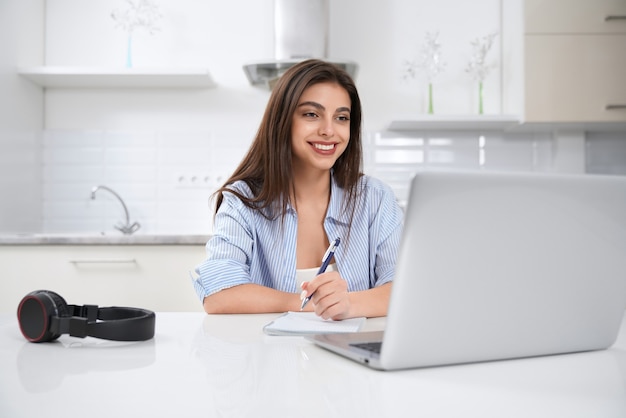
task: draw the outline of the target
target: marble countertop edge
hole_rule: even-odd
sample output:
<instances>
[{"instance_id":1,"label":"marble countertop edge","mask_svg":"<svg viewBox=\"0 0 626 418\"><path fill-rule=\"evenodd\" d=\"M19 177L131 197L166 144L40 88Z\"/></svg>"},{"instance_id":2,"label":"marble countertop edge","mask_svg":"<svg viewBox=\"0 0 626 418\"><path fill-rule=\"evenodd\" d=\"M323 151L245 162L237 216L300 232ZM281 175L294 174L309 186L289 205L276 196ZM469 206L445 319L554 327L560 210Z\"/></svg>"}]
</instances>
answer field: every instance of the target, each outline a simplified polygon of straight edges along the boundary
<instances>
[{"instance_id":1,"label":"marble countertop edge","mask_svg":"<svg viewBox=\"0 0 626 418\"><path fill-rule=\"evenodd\" d=\"M169 234L138 234L134 235L87 233L34 233L4 234L0 233L0 245L205 245L210 237L209 235Z\"/></svg>"}]
</instances>

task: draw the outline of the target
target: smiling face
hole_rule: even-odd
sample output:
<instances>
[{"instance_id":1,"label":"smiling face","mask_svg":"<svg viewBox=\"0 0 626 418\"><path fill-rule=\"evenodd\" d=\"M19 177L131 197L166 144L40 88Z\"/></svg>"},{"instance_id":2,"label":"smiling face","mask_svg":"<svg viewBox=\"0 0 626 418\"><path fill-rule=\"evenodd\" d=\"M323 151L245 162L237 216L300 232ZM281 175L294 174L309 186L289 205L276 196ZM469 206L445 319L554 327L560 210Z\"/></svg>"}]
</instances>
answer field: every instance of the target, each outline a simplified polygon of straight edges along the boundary
<instances>
[{"instance_id":1,"label":"smiling face","mask_svg":"<svg viewBox=\"0 0 626 418\"><path fill-rule=\"evenodd\" d=\"M313 169L324 171L330 170L347 147L350 137L350 118L351 100L346 90L338 84L329 82L321 82L308 87L301 96L293 116L291 135L294 170Z\"/></svg>"}]
</instances>

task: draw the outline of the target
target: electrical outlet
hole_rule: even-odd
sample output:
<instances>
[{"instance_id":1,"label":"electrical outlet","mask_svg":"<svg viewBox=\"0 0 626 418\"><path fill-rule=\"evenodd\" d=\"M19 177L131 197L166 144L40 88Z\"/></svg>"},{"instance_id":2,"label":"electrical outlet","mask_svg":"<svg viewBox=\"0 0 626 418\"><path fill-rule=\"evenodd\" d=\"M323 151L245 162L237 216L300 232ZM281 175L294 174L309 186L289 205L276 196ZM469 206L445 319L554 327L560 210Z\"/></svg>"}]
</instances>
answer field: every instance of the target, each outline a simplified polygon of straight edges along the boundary
<instances>
[{"instance_id":1,"label":"electrical outlet","mask_svg":"<svg viewBox=\"0 0 626 418\"><path fill-rule=\"evenodd\" d=\"M224 176L221 174L215 174L203 172L204 173L180 173L175 176L175 183L177 188L189 188L212 189L220 188L224 180Z\"/></svg>"}]
</instances>

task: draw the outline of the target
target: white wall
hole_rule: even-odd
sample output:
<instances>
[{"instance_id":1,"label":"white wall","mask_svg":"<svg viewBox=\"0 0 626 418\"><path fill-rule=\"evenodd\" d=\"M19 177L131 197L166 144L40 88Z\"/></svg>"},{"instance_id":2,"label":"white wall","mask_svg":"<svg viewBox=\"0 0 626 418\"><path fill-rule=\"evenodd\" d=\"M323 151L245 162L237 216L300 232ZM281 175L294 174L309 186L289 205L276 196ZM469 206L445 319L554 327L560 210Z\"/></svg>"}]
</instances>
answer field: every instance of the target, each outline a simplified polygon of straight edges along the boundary
<instances>
[{"instance_id":1,"label":"white wall","mask_svg":"<svg viewBox=\"0 0 626 418\"><path fill-rule=\"evenodd\" d=\"M210 210L206 199L221 179L228 175L247 148L257 128L270 92L249 85L241 66L245 63L273 58L273 0L159 0L161 11L160 31L153 35L137 32L133 38L133 63L135 68L208 68L218 87L211 89L47 89L44 94L45 118L39 109L32 118L43 121L41 180L29 179L30 188L37 193L41 183L41 203L31 205L42 213L24 213L27 225L40 220L44 231L55 232L111 230L120 217L120 206L104 194L91 201L88 192L96 183L111 186L125 198L133 219L142 222L142 233L206 233L210 228ZM403 62L417 58L426 32L439 30L447 69L435 82L435 113L441 115L472 115L477 113L476 84L463 72L471 51L469 41L495 31L501 33L489 55L496 66L485 85L485 113L490 114L512 114L523 118L523 0L442 0L436 3L428 0L331 0L329 58L355 60L360 66L356 79L363 103L368 170L394 183L397 169L379 161L374 154L389 145L379 143L380 138L395 139L384 131L391 120L424 115L426 107L426 85L424 77L406 81L402 77ZM461 137L447 133L425 132L416 152L424 158L413 165L584 172L584 134L577 132L560 135L522 133L513 135L489 134L479 150L480 133L468 131ZM17 50L45 56L46 66L125 67L126 37L109 16L114 9L126 8L125 0L45 0L45 20L40 6L28 21L46 20L34 32L45 30L45 55L41 45L22 45ZM42 91L12 74L13 82L41 97ZM21 17L15 0L5 16ZM444 136L448 145L424 151L432 143L441 144ZM487 163L479 160L479 151L488 153ZM12 151L29 142L20 140Z\"/></svg>"},{"instance_id":2,"label":"white wall","mask_svg":"<svg viewBox=\"0 0 626 418\"><path fill-rule=\"evenodd\" d=\"M13 232L38 230L41 226L41 192L39 148L44 115L43 98L43 91L17 75L16 68L22 65L40 65L43 61L44 0L0 0L0 197L0 230Z\"/></svg>"},{"instance_id":3,"label":"white wall","mask_svg":"<svg viewBox=\"0 0 626 418\"><path fill-rule=\"evenodd\" d=\"M49 90L46 95L46 129L161 129L202 130L219 128L226 134L231 134L234 129L248 140L253 133L268 95L267 91L249 88L241 66L248 60L262 59L273 55L272 39L273 4L272 0L238 1L163 0L158 2L162 15L159 22L160 30L153 35L138 30L133 37L133 66L137 68L204 68L210 71L220 88L209 90L155 90L133 91L110 89L104 92L87 90ZM46 23L46 64L52 66L125 67L126 36L109 16L112 10L125 8L125 1L97 0L48 0Z\"/></svg>"},{"instance_id":4,"label":"white wall","mask_svg":"<svg viewBox=\"0 0 626 418\"><path fill-rule=\"evenodd\" d=\"M133 67L207 67L218 85L216 89L194 90L47 89L44 149L44 229L52 231L108 229L120 216L119 205L104 196L90 202L88 191L94 184L104 183L115 188L127 201L133 218L141 218L144 232L204 232L211 227L207 197L219 181L234 168L255 133L269 95L268 90L250 86L241 67L246 63L274 58L274 0L235 1L161 0L160 30L153 35L137 32L133 38ZM393 118L424 114L426 99L425 79L403 80L403 62L418 58L426 31L439 31L448 68L436 83L436 108L438 114L475 114L477 110L476 85L463 70L471 53L470 40L495 32L502 32L500 0L481 0L470 5L458 0L448 0L435 6L429 1L330 0L329 58L355 60L360 66L356 79L364 106L364 125L368 134L385 129ZM46 66L124 67L127 37L109 16L112 10L125 7L123 0L48 0L46 18ZM523 107L519 99L514 109L503 98L504 73L499 58L503 45L514 45L516 38L503 42L499 36L490 54L496 68L486 83L486 113L516 113ZM509 32L521 34L521 12L510 17ZM467 25L468 14L481 24ZM521 44L513 49L521 56Z\"/></svg>"},{"instance_id":5,"label":"white wall","mask_svg":"<svg viewBox=\"0 0 626 418\"><path fill-rule=\"evenodd\" d=\"M273 58L273 0L242 0L225 2L213 0L161 0L161 30L153 35L137 32L133 39L134 67L207 67L220 87L216 90L190 93L182 91L146 91L139 94L112 90L102 94L85 91L49 90L46 96L46 128L51 129L106 129L181 128L215 129L219 125L229 132L236 126L240 134L249 137L254 131L268 96L267 92L250 87L241 68L244 63ZM366 129L383 130L392 118L425 113L427 84L423 77L408 81L403 79L403 62L417 58L426 32L439 31L447 69L435 82L436 114L477 114L477 86L463 70L471 54L470 41L493 32L500 32L489 56L496 67L485 83L485 113L520 114L523 105L520 90L522 73L514 71L519 65L509 65L503 73L502 65L515 64L522 54L522 13L507 13L507 32L501 26L501 0L484 0L469 3L457 0L446 0L442 2L397 0L331 0L329 57L354 60L361 65L356 80L363 98ZM124 8L123 0L48 0L46 23L46 64L66 66L125 66L126 37L109 16L113 9ZM511 0L506 5L519 4L522 0Z\"/></svg>"},{"instance_id":6,"label":"white wall","mask_svg":"<svg viewBox=\"0 0 626 418\"><path fill-rule=\"evenodd\" d=\"M482 0L478 1L440 0L436 2L425 0L360 1L356 0L331 1L331 56L352 58L361 65L357 80L364 103L365 115L368 129L378 131L386 128L392 119L410 118L427 113L427 81L423 75L407 80L403 78L404 62L419 59L426 32L438 32L443 60L446 64L443 73L434 80L434 101L435 113L441 115L475 115L478 111L477 85L464 70L472 54L471 41L494 32L499 33L487 59L495 68L485 82L485 114L521 114L523 103L521 94L522 74L509 65L522 57L523 13L510 13L516 4L521 12L521 1ZM513 99L503 99L505 95L515 95Z\"/></svg>"}]
</instances>

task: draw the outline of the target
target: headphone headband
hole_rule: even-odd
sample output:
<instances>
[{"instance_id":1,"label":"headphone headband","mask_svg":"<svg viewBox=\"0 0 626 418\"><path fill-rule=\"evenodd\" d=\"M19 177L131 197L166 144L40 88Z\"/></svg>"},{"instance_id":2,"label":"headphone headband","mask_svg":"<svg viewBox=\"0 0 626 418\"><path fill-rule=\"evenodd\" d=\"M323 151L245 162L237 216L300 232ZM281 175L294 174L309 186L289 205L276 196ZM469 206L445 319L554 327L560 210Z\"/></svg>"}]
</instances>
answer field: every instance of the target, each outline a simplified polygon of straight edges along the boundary
<instances>
[{"instance_id":1,"label":"headphone headband","mask_svg":"<svg viewBox=\"0 0 626 418\"><path fill-rule=\"evenodd\" d=\"M63 334L83 338L87 336L118 341L143 341L153 338L155 326L155 312L139 308L123 307L107 307L101 308L96 305L68 305L62 297L54 292L46 290L37 290L26 295L19 304L17 314L21 332L28 341L35 342L53 341Z\"/></svg>"}]
</instances>

